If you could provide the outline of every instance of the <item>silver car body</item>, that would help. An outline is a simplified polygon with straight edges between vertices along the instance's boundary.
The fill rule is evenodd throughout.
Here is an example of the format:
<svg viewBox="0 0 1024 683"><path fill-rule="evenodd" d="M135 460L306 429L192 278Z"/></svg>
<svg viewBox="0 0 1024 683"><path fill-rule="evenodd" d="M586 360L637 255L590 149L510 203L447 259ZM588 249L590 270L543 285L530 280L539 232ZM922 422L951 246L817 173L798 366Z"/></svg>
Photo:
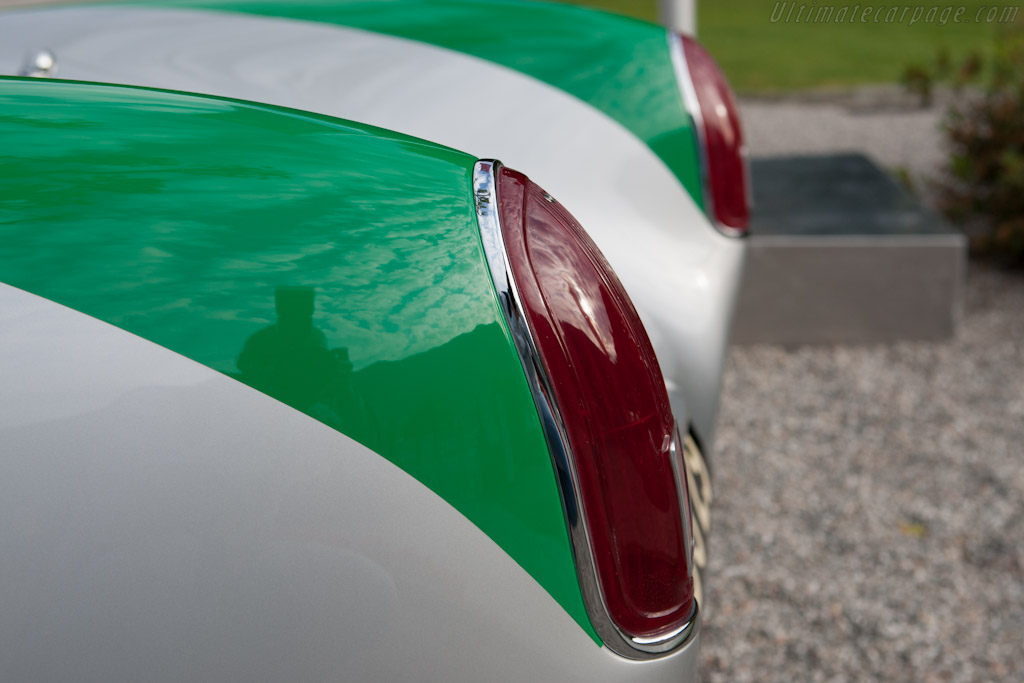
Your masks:
<svg viewBox="0 0 1024 683"><path fill-rule="evenodd" d="M629 292L654 345L679 425L692 424L707 450L712 451L725 349L745 253L743 241L720 234L661 160L641 140L605 114L557 88L494 63L424 43L341 26L215 11L110 6L31 9L0 14L0 73L16 74L41 50L51 51L57 60L53 74L61 78L131 84L246 99L366 122L440 143L526 171L577 217L609 260Z"/></svg>
<svg viewBox="0 0 1024 683"><path fill-rule="evenodd" d="M0 487L0 673L5 681L174 681L481 681L696 681L697 637L668 657L642 662L627 660L594 643L557 602L499 546L442 498L380 455L326 425L223 374L100 320L0 283L0 449L4 472Z"/></svg>

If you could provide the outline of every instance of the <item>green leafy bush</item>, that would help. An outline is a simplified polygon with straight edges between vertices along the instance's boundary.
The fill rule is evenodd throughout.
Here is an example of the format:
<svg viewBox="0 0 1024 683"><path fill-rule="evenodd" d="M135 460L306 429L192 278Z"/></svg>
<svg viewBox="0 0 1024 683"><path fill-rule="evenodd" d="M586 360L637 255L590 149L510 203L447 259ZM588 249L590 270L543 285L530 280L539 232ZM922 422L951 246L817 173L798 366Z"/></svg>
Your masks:
<svg viewBox="0 0 1024 683"><path fill-rule="evenodd" d="M951 64L948 55L941 54L930 69L916 67L907 71L919 80L927 80L927 88L909 78L904 78L907 88L923 97L937 80L948 82L957 94L942 125L951 151L945 176L937 182L941 207L950 218L962 225L971 226L972 247L977 251L1005 254L1024 260L1024 43L1018 39L1005 38L999 42L993 55L987 58L975 53L958 65Z"/></svg>
<svg viewBox="0 0 1024 683"><path fill-rule="evenodd" d="M921 108L928 107L932 105L932 94L935 78L932 71L926 67L919 64L911 64L905 69L901 78L902 83L906 90L919 98Z"/></svg>
<svg viewBox="0 0 1024 683"><path fill-rule="evenodd" d="M974 246L983 250L1005 252L1017 257L1024 257L1024 89L1019 86L987 92L959 107L953 107L944 126L951 148L948 177L940 182L942 208L953 219L963 223L981 223L985 229L974 241Z"/></svg>

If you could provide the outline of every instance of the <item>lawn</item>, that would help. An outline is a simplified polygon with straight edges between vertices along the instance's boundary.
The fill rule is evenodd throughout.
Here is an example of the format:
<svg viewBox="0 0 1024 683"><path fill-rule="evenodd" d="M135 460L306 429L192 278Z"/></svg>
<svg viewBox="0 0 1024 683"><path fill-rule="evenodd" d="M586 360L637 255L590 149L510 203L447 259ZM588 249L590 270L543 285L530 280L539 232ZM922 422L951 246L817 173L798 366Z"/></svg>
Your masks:
<svg viewBox="0 0 1024 683"><path fill-rule="evenodd" d="M997 17L1005 7L1021 7L1006 0L968 0L952 8L964 7L959 24L949 14L943 26L941 10L950 5L863 3L839 3L826 0L791 3L772 0L706 0L698 3L698 36L717 58L736 90L743 92L770 92L898 81L906 66L913 63L929 64L944 46L957 61L975 49L989 53L996 36L1024 26L1024 9L1018 13L1016 24L976 22L978 10L997 7ZM654 21L657 16L657 0L569 0L577 4L594 6ZM831 22L795 21L802 5L806 14L828 8L833 11ZM894 20L903 14L903 22L885 23L890 8L897 10ZM846 7L846 21L836 22L841 7ZM931 22L926 21L928 9L939 7ZM923 8L917 22L911 25L916 7ZM872 10L866 22L859 20L866 7ZM858 6L857 21L848 21ZM879 23L873 22L877 8Z"/></svg>

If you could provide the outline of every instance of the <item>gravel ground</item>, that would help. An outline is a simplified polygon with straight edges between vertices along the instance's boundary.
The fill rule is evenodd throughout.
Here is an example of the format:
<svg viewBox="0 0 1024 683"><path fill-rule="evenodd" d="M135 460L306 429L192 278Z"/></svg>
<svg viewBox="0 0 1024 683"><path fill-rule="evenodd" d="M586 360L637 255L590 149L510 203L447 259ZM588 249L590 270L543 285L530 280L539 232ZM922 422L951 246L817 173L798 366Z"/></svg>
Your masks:
<svg viewBox="0 0 1024 683"><path fill-rule="evenodd" d="M728 363L715 459L716 493L711 543L710 608L701 642L705 682L777 681L1024 681L1024 410L1024 273L972 262L968 278L965 317L956 339L941 343L786 348L771 346L733 347ZM904 164L926 174L936 158L937 137L910 142L916 126L898 124L905 112L854 113L835 103L743 103L754 153L830 152L823 133L808 134L808 121L840 131L835 149L866 149L887 165Z"/></svg>

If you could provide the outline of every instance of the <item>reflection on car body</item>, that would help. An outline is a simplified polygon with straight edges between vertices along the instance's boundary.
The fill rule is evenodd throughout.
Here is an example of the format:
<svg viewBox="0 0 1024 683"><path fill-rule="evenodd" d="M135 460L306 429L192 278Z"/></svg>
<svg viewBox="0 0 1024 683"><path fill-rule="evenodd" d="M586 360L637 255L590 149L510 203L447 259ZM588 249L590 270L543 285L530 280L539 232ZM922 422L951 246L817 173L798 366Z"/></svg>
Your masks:
<svg viewBox="0 0 1024 683"><path fill-rule="evenodd" d="M8 130L16 136L1 195L0 297L55 329L90 329L81 366L61 380L42 371L56 356L22 367L28 318L13 316L0 334L0 362L13 380L0 399L11 406L25 394L87 396L66 420L55 407L8 409L12 430L0 432L2 479L44 502L58 499L66 478L16 466L19 459L82 469L81 487L66 499L70 516L51 519L39 505L11 495L0 541L19 550L0 596L21 595L7 622L20 628L15 657L0 669L55 680L111 680L138 677L161 662L171 678L322 679L433 679L694 680L711 495L704 445L712 441L724 345L743 253L742 243L721 234L701 179L699 143L670 54L677 40L662 31L579 10L456 1L449 6L451 27L474 25L475 18L548 16L567 44L610 47L595 63L623 97L601 98L551 51L524 52L532 31L511 20L487 47L458 31L406 35L437 10L429 5L403 14L356 2L340 3L324 15L316 4L240 6L87 8L0 14L0 62L19 49L25 74L172 88L266 104L124 87L0 80ZM610 299L577 292L551 309L579 307L591 325L559 327L572 368L589 348L624 354L648 347L668 431L647 460L674 471L674 485L655 495L639 486L639 466L596 495L581 476L619 460L587 460L564 393L566 377L550 382L552 353L535 320L523 324L532 345L525 353L507 308L495 299L495 262L482 240L479 177L500 167L431 142L317 114L344 115L481 154L506 156L542 180L551 209L575 226L561 199L583 222L617 270L644 323L623 322L630 344L603 327ZM630 541L615 497L632 486L638 510L685 528L686 563L652 543L654 524ZM621 599L630 590L654 603L668 596L687 609L669 620ZM107 378L94 372L99 347L128 349ZM196 37L229 29L221 60L198 60L211 43ZM203 378L180 392L161 379L161 366ZM273 34L282 73L259 59ZM110 51L130 42L138 59L110 61ZM63 619L54 608L57 594L81 607ZM136 355L150 360L135 376L118 370ZM191 656L167 664L165 638ZM76 534L85 545L54 549L52 539ZM95 511L105 499L127 530ZM487 111L479 109L479 82L492 85ZM601 255L597 280L618 282ZM44 534L16 521L46 518ZM651 78L623 80L643 62ZM65 569L29 580L56 559ZM531 362L548 383L530 384ZM655 585L671 573L686 584ZM131 641L132 658L111 649ZM305 7L311 22L286 16ZM389 77L396 87L370 98ZM167 537L167 555L149 540Z"/></svg>

